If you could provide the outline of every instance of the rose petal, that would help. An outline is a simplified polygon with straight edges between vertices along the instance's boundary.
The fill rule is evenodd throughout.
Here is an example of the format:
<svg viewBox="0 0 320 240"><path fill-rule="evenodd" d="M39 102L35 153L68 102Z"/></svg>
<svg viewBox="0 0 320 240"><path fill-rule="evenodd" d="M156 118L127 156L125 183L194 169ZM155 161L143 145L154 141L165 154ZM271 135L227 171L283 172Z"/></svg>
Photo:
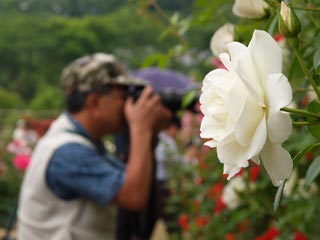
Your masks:
<svg viewBox="0 0 320 240"><path fill-rule="evenodd" d="M232 71L230 72L234 72L234 68L230 60L230 55L227 53L221 53L220 55L219 53L219 58L227 70Z"/></svg>
<svg viewBox="0 0 320 240"><path fill-rule="evenodd" d="M277 74L273 74L269 75L266 81L266 91L269 104L269 109L272 111L280 110L283 107L291 103L292 99L292 89L287 79L283 74L279 73Z"/></svg>
<svg viewBox="0 0 320 240"><path fill-rule="evenodd" d="M283 143L290 135L292 131L292 122L290 117L287 113L283 113L278 111L269 111L269 114L267 122L268 136L271 142L279 144Z"/></svg>
<svg viewBox="0 0 320 240"><path fill-rule="evenodd" d="M228 48L233 66L236 72L247 89L248 91L256 100L261 106L265 106L264 99L264 95L263 91L261 87L261 81L257 72L255 64L248 49L243 45L234 41L233 43L228 44Z"/></svg>
<svg viewBox="0 0 320 240"><path fill-rule="evenodd" d="M241 169L241 167L236 167L238 166L225 164L224 163L223 174L228 174L227 180L229 180L238 173Z"/></svg>
<svg viewBox="0 0 320 240"><path fill-rule="evenodd" d="M234 85L231 89L228 97L229 99L229 101L227 103L227 110L230 115L230 116L234 122L237 122L239 119L243 108L245 104L248 93L242 82L239 80L237 81L236 81ZM239 77L234 77L237 78Z"/></svg>
<svg viewBox="0 0 320 240"><path fill-rule="evenodd" d="M210 140L204 143L204 145L209 146L207 147L215 148L217 145L217 141L216 141L212 139L213 140Z"/></svg>
<svg viewBox="0 0 320 240"><path fill-rule="evenodd" d="M229 131L233 126L228 119L228 114L226 110L226 103L228 95L229 90L232 86L233 83L230 77L230 73L224 70L218 69L220 70L215 70L206 75L203 85L202 89L203 93L200 97L200 104L201 102L200 110L204 113L204 117L202 120L200 129L201 133L201 137L206 138L213 138L217 140L222 139Z"/></svg>
<svg viewBox="0 0 320 240"><path fill-rule="evenodd" d="M259 155L265 144L267 139L267 126L265 116L264 116L258 126L253 137L247 154L247 158L252 160L257 163L259 163L258 155Z"/></svg>
<svg viewBox="0 0 320 240"><path fill-rule="evenodd" d="M234 167L239 168L248 166L248 162L246 156L246 152L247 148L243 147L238 143L235 141L235 137L234 134L229 134L228 136L217 144L217 153L219 160L223 163L227 164L228 166L227 168L231 169Z"/></svg>
<svg viewBox="0 0 320 240"><path fill-rule="evenodd" d="M201 137L204 138L211 138L216 135L216 131L215 127L212 123L212 122L211 118L205 116L202 120L200 128L201 133L200 134Z"/></svg>
<svg viewBox="0 0 320 240"><path fill-rule="evenodd" d="M255 135L256 130L264 116L264 111L250 95L247 95L245 103L242 109L241 110L241 114L235 128L235 134L236 138L240 145L247 147L251 144L253 136Z"/></svg>
<svg viewBox="0 0 320 240"><path fill-rule="evenodd" d="M259 71L260 79L266 79L270 74L277 73L282 73L282 50L277 43L267 32L260 30L255 30L252 38L248 46L249 51L252 55L253 62L255 63L256 67Z"/></svg>
<svg viewBox="0 0 320 240"><path fill-rule="evenodd" d="M270 143L268 141L261 153L261 161L263 162L264 166L270 177L274 186L279 186L284 180L289 178L292 172L293 168L293 162L291 157L289 153L279 145Z"/></svg>

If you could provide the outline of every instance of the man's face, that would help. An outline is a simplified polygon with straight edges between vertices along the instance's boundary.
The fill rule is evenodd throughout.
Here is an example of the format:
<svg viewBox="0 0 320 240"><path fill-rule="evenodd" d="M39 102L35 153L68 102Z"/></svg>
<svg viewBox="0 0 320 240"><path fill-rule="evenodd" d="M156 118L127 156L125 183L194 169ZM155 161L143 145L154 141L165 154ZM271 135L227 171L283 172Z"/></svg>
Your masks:
<svg viewBox="0 0 320 240"><path fill-rule="evenodd" d="M115 133L119 132L124 128L125 124L124 106L126 99L126 88L121 86L113 86L110 91L105 94L101 94L98 108L100 112L101 128L104 133Z"/></svg>

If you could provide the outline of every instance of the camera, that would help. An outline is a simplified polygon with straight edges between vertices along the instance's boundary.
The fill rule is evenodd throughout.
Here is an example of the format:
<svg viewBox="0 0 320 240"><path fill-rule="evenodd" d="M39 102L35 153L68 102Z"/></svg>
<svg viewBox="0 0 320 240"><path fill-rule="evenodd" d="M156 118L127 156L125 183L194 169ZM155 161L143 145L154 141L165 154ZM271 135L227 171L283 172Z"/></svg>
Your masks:
<svg viewBox="0 0 320 240"><path fill-rule="evenodd" d="M196 106L200 97L196 94L193 94L190 99L185 105L184 101L184 97L190 92L188 91L180 91L170 88L165 88L155 92L160 95L161 103L167 108L175 115L179 110L189 110L197 114L199 111ZM116 152L117 157L123 161L123 162L127 162L129 154L130 143L129 130L128 125L125 130L120 133L115 135L115 143L117 151ZM127 97L132 97L134 101L137 101L141 94L145 86L130 86L127 90ZM194 89L189 89L195 93Z"/></svg>
<svg viewBox="0 0 320 240"><path fill-rule="evenodd" d="M197 112L196 105L199 99L199 96L195 94L192 94L191 99L190 97L186 103L184 101L184 97L189 93L186 91L181 91L170 88L166 88L155 92L155 93L159 94L162 104L172 112L174 113L180 110L186 109L195 112ZM138 87L134 86L136 87L131 87L128 89L127 96L133 97L134 101L135 101L139 98L145 86L140 86ZM195 91L192 89L190 89L190 91Z"/></svg>

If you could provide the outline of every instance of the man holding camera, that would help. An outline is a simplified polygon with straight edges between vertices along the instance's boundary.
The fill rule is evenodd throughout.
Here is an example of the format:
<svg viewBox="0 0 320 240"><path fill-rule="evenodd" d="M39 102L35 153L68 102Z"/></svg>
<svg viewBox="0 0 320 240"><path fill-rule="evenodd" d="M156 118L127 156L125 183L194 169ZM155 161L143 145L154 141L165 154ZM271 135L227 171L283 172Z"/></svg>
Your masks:
<svg viewBox="0 0 320 240"><path fill-rule="evenodd" d="M105 225L108 221L108 206L112 203L125 208L135 210L143 209L147 201L152 177L153 159L152 139L161 129L165 128L171 115L169 110L162 105L159 96L153 93L151 86L146 86L141 95L135 102L127 94L130 87L144 84L143 82L130 78L112 55L100 53L96 53L73 61L63 72L62 79L66 99L67 111L63 113L54 121L46 134L39 142L34 152L31 163L25 175L21 191L18 214L18 240L62 240L113 239ZM102 142L104 135L121 132L127 123L130 130L130 149L128 162L125 167L116 159L107 152Z"/></svg>

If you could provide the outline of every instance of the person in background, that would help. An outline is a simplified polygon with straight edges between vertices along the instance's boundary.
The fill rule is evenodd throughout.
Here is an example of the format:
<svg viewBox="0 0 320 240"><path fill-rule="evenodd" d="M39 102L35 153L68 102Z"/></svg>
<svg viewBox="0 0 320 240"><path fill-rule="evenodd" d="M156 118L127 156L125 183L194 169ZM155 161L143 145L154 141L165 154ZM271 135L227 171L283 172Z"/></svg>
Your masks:
<svg viewBox="0 0 320 240"><path fill-rule="evenodd" d="M13 139L15 140L22 141L31 147L36 143L39 137L38 133L33 129L30 123L30 120L26 117L24 118L22 118L18 119L17 124L15 125L17 125L13 132Z"/></svg>
<svg viewBox="0 0 320 240"><path fill-rule="evenodd" d="M201 142L199 138L194 138L188 142L185 147L186 150L184 156L184 162L187 164L194 164L192 165L198 164L198 157L200 150Z"/></svg>
<svg viewBox="0 0 320 240"><path fill-rule="evenodd" d="M30 158L34 147L39 137L38 133L33 129L30 123L30 117L23 117L17 120L16 127L13 132L13 138L11 142L7 146L7 151L12 154L15 154L12 160L14 165L18 170L25 171L28 166L30 162Z"/></svg>
<svg viewBox="0 0 320 240"><path fill-rule="evenodd" d="M179 151L177 143L177 139L179 132L181 128L181 123L179 118L173 115L170 121L169 127L160 132L158 136L159 140L157 145L155 149L156 169L156 204L155 202L156 209L156 213L157 219L161 219L164 220L167 226L167 230L170 232L174 232L174 229L170 228L170 221L172 221L174 216L167 213L165 209L167 202L168 198L170 195L170 190L168 187L167 182L169 175L168 171L170 167L174 164L183 164L184 160L183 155Z"/></svg>
<svg viewBox="0 0 320 240"><path fill-rule="evenodd" d="M62 76L62 83L66 100L67 110L60 115L51 125L48 131L38 142L33 154L31 162L26 172L21 189L18 212L18 240L69 240L73 239L82 240L94 239L99 240L114 239L107 226L111 223L107 212L111 204L133 210L139 210L144 208L148 198L152 176L153 160L152 140L160 130L165 128L171 116L170 111L163 106L158 95L153 93L151 86L146 86L136 102L127 94L129 87L146 84L141 81L129 77L121 65L112 54L96 53L75 60L64 69ZM119 132L128 124L130 131L130 146L129 159L126 166L122 165L120 161L107 152L103 144L103 136Z"/></svg>

